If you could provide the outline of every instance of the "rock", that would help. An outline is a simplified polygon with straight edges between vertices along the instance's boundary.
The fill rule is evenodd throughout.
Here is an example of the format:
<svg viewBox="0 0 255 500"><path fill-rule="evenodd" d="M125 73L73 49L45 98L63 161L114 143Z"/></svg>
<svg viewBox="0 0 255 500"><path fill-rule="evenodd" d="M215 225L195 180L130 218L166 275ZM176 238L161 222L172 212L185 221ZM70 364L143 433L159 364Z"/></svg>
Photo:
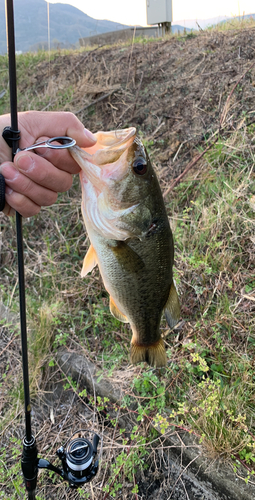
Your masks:
<svg viewBox="0 0 255 500"><path fill-rule="evenodd" d="M100 378L97 374L98 368L83 356L64 351L58 353L57 357L61 368L67 376L71 376L72 380L79 380L80 384L86 386L93 395L94 391L98 396L107 397L113 402L120 402L122 398L122 392L116 387L114 387L106 377Z"/></svg>

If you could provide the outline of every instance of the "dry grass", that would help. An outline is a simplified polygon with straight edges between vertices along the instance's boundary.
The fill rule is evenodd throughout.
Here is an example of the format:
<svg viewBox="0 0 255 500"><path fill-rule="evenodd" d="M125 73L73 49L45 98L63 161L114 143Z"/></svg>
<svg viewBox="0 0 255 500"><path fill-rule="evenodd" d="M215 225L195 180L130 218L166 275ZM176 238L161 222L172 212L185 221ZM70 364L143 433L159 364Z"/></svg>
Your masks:
<svg viewBox="0 0 255 500"><path fill-rule="evenodd" d="M136 482L142 499L154 494L148 478L151 473L155 485L158 476L170 491L172 478L166 475L161 476L167 448L151 431L151 423L155 418L166 435L180 428L188 429L201 438L207 454L225 456L234 463L243 462L251 475L254 455L254 293L255 285L254 262L254 87L255 69L249 69L253 61L255 46L251 31L245 28L229 32L207 31L192 38L184 37L134 45L100 49L87 52L53 53L49 78L47 57L43 54L18 56L19 108L81 110L77 116L92 130L137 126L154 162L164 192L192 158L213 140L221 122L224 126L222 136L174 190L165 199L175 238L176 258L175 277L181 298L183 320L179 332L170 332L162 321L162 329L168 350L169 366L160 373L143 366L131 367L128 360L130 333L129 327L118 323L109 313L107 296L97 270L84 280L78 275L88 245L80 214L80 189L77 177L69 192L60 196L57 203L23 224L26 273L31 386L35 399L33 419L40 454L53 461L57 447L67 439L76 426L92 426L104 436L103 465L97 478L85 493L70 492L59 482L39 477L39 498L93 498L105 500L108 489L124 498L137 499ZM11 499L23 497L17 457L21 451L19 439L23 437L21 363L18 331L3 318L0 347L1 361L1 442L3 461L10 470L10 479L2 462L2 489ZM71 352L82 353L122 388L127 406L94 400L94 394L85 397L79 384L67 379L57 362L56 352L63 347ZM14 313L18 314L15 223L0 214L0 241L1 253L0 298ZM7 88L6 58L1 58L2 86ZM0 100L1 112L8 111L8 93ZM135 398L136 406L131 412L128 398ZM122 411L130 421L123 424ZM150 473L144 472L144 463L148 463ZM129 470L136 466L138 471L132 475Z"/></svg>

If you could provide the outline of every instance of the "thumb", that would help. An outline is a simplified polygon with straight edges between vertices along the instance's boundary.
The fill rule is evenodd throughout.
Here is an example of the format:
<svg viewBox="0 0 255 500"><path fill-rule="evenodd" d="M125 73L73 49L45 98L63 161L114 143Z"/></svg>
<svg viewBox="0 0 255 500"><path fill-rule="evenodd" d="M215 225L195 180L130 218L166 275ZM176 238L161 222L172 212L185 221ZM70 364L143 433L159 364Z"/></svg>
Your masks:
<svg viewBox="0 0 255 500"><path fill-rule="evenodd" d="M27 147L30 143L35 141L44 136L50 137L59 136L69 136L76 140L77 145L81 147L90 147L94 145L97 139L93 135L88 129L84 128L84 126L73 113L66 112L28 111L30 112L19 113L18 119L21 132L20 148Z"/></svg>

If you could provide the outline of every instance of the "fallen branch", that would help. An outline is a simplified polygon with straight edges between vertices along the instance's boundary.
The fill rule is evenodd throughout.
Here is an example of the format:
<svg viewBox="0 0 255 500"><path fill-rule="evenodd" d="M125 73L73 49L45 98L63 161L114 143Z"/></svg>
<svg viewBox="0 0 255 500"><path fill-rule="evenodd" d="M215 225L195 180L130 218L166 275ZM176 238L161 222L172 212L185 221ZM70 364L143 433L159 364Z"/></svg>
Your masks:
<svg viewBox="0 0 255 500"><path fill-rule="evenodd" d="M135 102L133 106L133 111L131 116L131 120L133 119L136 109L138 99L142 83L143 79L144 73L142 72L140 80L136 94Z"/></svg>

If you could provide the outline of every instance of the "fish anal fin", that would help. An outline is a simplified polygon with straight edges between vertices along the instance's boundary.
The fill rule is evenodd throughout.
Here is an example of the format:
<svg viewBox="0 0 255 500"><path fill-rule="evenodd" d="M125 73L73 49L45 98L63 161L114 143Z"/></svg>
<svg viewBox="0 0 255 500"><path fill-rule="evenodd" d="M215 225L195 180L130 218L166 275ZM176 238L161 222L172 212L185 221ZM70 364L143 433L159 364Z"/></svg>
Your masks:
<svg viewBox="0 0 255 500"><path fill-rule="evenodd" d="M129 322L127 318L119 309L116 305L112 297L110 295L110 310L113 316L117 319L122 322L127 323Z"/></svg>
<svg viewBox="0 0 255 500"><path fill-rule="evenodd" d="M85 277L88 273L92 271L92 270L97 264L98 263L96 253L93 246L91 244L85 256L81 273L81 277Z"/></svg>
<svg viewBox="0 0 255 500"><path fill-rule="evenodd" d="M137 363L146 361L150 366L155 367L164 367L167 363L167 359L164 342L162 338L150 345L141 344L137 344L132 338L131 342L131 346L130 357L131 363L135 364Z"/></svg>
<svg viewBox="0 0 255 500"><path fill-rule="evenodd" d="M172 282L168 299L164 308L165 316L168 324L170 328L172 328L178 323L180 316L180 305L179 300L176 289L174 283L175 282Z"/></svg>

